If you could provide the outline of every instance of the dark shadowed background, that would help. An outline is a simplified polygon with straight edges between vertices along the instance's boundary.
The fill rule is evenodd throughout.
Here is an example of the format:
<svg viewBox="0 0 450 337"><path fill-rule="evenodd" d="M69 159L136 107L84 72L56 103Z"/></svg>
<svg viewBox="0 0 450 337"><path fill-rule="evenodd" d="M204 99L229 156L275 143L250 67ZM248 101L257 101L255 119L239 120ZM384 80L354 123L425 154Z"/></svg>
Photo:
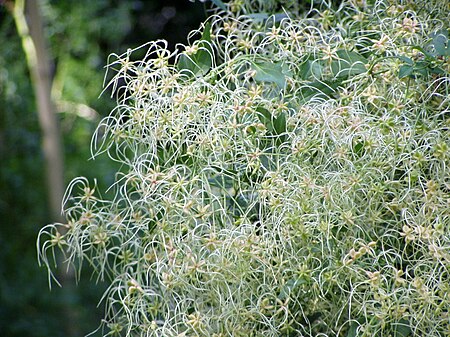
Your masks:
<svg viewBox="0 0 450 337"><path fill-rule="evenodd" d="M102 304L97 307L106 284L95 282L88 270L84 270L78 285L71 281L63 288L54 286L49 290L46 270L37 266L36 241L38 231L46 224L53 221L49 207L42 149L42 134L38 119L38 111L29 69L22 44L23 37L18 32L11 9L19 2L4 0L0 2L0 337L14 336L29 337L47 336L83 336L97 328L103 315ZM44 0L38 1L44 27L43 38L49 53L51 72L51 86L52 96L61 130L65 165L64 174L65 185L76 176L97 177L102 190L113 181L116 166L104 156L90 161L90 138L99 120L110 113L115 103L106 95L98 98L102 88L105 64L110 53L121 53L151 40L165 38L172 50L177 42L185 42L189 31L198 27L205 16L205 9L201 3L192 3L186 0L142 1L86 0L70 1Z"/></svg>

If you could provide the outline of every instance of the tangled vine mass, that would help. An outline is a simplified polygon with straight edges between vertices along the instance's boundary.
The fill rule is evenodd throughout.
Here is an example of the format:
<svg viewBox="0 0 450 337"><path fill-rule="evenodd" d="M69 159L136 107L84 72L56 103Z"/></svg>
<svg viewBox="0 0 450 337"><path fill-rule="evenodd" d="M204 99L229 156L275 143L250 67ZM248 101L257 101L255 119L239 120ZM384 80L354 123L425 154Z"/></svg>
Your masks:
<svg viewBox="0 0 450 337"><path fill-rule="evenodd" d="M450 44L449 37L450 7L445 0L359 0L327 1L301 6L298 1L215 1L217 8L199 30L191 33L190 42L170 51L163 39L138 48L147 52L141 60L134 59L135 50L111 56L108 68L109 87L117 101L116 109L100 123L91 143L94 155L105 155L122 164L110 191L99 191L94 183L78 177L69 185L63 207L67 223L47 225L40 231L38 245L40 263L47 265L52 276L54 257L60 251L77 268L88 262L94 269L99 280L107 280L109 287L104 295L105 316L100 328L105 336L348 336L450 336L450 150Z"/></svg>

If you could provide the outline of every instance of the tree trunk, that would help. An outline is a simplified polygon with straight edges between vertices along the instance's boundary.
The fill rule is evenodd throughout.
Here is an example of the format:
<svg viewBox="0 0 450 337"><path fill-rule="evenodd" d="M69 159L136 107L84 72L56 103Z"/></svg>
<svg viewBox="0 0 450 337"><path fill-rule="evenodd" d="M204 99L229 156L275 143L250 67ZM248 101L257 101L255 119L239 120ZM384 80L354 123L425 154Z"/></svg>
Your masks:
<svg viewBox="0 0 450 337"><path fill-rule="evenodd" d="M26 57L36 101L36 104L42 139L42 150L44 158L49 210L52 222L64 223L61 206L64 193L64 165L62 143L59 125L51 95L52 80L51 67L51 59L47 47L38 0L17 0L15 1L6 1L5 4L14 18L17 30L21 38L24 51ZM65 320L65 336L79 336L77 320L77 311L66 303L62 313L64 317L58 318ZM74 276L73 270L61 263L62 267L59 272L59 277L66 293L73 291Z"/></svg>
<svg viewBox="0 0 450 337"><path fill-rule="evenodd" d="M51 86L52 80L50 66L51 63L44 36L42 20L39 9L38 0L27 0L25 9L25 0L16 0L14 3L8 2L6 4L13 14L17 29L21 38L24 51L26 56L36 100L38 116L42 134L42 149L44 157L47 188L48 192L49 204L52 221L58 222L63 220L61 213L61 204L64 192L63 165L63 153L61 143L61 137L58 122L51 97Z"/></svg>

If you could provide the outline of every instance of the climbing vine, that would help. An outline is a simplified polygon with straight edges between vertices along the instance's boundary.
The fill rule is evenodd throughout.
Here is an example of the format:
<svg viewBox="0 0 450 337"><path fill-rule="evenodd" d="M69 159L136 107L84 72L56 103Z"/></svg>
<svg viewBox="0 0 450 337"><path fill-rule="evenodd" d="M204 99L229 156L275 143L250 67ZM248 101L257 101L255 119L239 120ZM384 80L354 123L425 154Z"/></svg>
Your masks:
<svg viewBox="0 0 450 337"><path fill-rule="evenodd" d="M48 225L41 230L38 244L40 262L50 267L56 247L80 269L84 260L95 268L99 279L107 279L111 285L104 295L105 317L102 327L105 335L132 336L420 336L449 335L450 251L449 101L450 46L448 21L450 8L442 1L324 1L301 7L297 1L232 1L227 3L216 0L217 10L190 38L190 43L171 52L163 40L145 44L146 57L135 61L132 50L110 57L108 71L113 77L107 84L117 99L117 108L101 122L91 144L94 156L106 155L123 165L108 193L99 190L84 178L76 178L68 187L63 207L69 223Z"/></svg>

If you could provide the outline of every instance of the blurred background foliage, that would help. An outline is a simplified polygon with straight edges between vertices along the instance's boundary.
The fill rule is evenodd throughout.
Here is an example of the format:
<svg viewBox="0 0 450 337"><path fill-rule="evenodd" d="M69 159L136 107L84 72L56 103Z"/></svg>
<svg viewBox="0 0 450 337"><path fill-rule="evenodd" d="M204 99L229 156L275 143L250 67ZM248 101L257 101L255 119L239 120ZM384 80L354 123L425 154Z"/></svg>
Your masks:
<svg viewBox="0 0 450 337"><path fill-rule="evenodd" d="M0 335L4 337L15 336L83 336L97 328L103 315L102 306L96 307L104 289L104 284L95 285L95 279L87 272L81 277L78 287L74 284L63 288L53 287L49 291L46 269L37 267L36 242L37 233L42 226L51 221L47 201L39 125L34 96L24 52L12 17L4 5L6 1L0 2L0 220ZM108 114L115 105L106 93L98 98L102 89L105 64L110 53L121 53L151 40L162 38L167 40L171 49L179 42L185 42L189 31L196 28L205 17L205 10L202 4L181 0L122 1L118 0L46 0L40 2L41 12L44 18L46 39L52 58L53 83L52 96L57 108L63 138L65 154L65 176L66 184L75 177L82 176L92 179L101 175L100 189L104 190L113 180L117 168L105 155L90 161L90 139L100 119ZM70 315L63 314L69 309Z"/></svg>

